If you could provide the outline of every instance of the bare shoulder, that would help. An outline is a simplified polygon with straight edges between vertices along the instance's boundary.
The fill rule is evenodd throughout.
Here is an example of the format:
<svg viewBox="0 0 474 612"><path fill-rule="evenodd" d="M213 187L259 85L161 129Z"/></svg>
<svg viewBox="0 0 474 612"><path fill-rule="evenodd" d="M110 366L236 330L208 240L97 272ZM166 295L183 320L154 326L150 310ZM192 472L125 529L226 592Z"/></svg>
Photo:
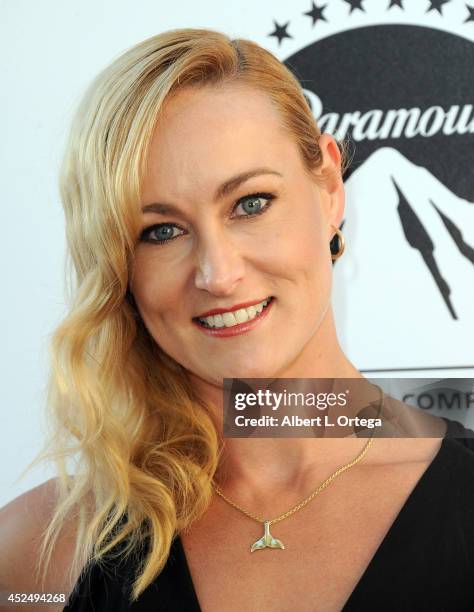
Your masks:
<svg viewBox="0 0 474 612"><path fill-rule="evenodd" d="M53 551L44 586L35 582L35 571L38 562L43 533L53 514L57 498L57 480L53 478L19 496L0 509L0 540L2 544L2 553L0 557L0 591L28 593L41 592L62 593L69 594L74 585L69 584L64 568L69 568L73 553L75 541L74 525L68 524L59 537ZM42 610L54 610L63 608L58 606L49 608L43 605Z"/></svg>

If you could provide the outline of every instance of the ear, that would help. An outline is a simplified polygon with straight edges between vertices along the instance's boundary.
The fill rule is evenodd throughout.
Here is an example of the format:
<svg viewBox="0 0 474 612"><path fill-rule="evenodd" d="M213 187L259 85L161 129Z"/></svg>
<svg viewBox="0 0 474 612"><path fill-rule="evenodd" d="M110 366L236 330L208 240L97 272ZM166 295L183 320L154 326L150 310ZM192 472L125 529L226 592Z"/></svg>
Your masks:
<svg viewBox="0 0 474 612"><path fill-rule="evenodd" d="M341 171L341 154L338 146L334 138L327 133L323 133L320 137L318 142L322 156L322 163L317 170L318 177L318 181L321 185L321 191L323 198L324 211L327 219L328 227L328 236L331 238L334 232L330 226L332 225L339 228L343 218L345 203L345 194Z"/></svg>

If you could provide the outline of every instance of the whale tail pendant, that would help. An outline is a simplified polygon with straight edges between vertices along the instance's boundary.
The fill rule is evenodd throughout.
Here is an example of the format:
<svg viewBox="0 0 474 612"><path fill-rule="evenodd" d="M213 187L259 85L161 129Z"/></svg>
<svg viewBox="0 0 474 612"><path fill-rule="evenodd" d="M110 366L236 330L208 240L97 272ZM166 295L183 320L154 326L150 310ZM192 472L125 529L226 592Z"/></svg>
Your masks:
<svg viewBox="0 0 474 612"><path fill-rule="evenodd" d="M273 538L270 532L270 521L264 521L264 533L263 537L256 541L251 547L251 552L254 552L256 550L262 549L266 547L283 549L285 548L283 544L279 539Z"/></svg>

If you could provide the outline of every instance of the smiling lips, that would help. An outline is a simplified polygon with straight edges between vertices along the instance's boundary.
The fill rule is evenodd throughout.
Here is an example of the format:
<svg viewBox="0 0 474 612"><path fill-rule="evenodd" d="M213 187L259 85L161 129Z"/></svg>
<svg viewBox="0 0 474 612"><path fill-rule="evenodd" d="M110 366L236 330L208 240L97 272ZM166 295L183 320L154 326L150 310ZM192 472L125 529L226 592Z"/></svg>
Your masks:
<svg viewBox="0 0 474 612"><path fill-rule="evenodd" d="M226 312L234 312L240 309L244 309L253 306L257 305L264 300L259 301L255 300L237 304L231 307L225 307L217 308L201 313L194 318L198 318L203 319L209 316L217 314L223 314ZM270 296L264 299L270 299Z"/></svg>
<svg viewBox="0 0 474 612"><path fill-rule="evenodd" d="M214 336L227 336L239 334L253 328L268 312L270 306L274 300L274 296L270 296L259 302L255 303L245 308L234 307L234 310L229 310L217 309L217 314L210 315L203 317L193 317L193 322L203 331Z"/></svg>
<svg viewBox="0 0 474 612"><path fill-rule="evenodd" d="M227 328L242 324L255 319L269 304L274 298L271 296L261 301L244 307L240 304L231 310L217 309L203 313L208 316L200 316L192 319L200 324L203 328Z"/></svg>

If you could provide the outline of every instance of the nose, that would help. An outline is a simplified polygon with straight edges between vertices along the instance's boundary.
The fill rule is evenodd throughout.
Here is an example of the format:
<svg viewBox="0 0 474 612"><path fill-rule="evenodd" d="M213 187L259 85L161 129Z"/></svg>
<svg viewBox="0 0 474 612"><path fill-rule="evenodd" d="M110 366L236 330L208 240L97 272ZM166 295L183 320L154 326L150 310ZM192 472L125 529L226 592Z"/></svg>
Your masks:
<svg viewBox="0 0 474 612"><path fill-rule="evenodd" d="M197 250L197 262L195 274L195 284L196 288L205 290L210 293L223 296L230 295L234 290L244 274L244 263L239 249L234 245L224 233L218 233L213 232L212 237L210 234L200 241Z"/></svg>

